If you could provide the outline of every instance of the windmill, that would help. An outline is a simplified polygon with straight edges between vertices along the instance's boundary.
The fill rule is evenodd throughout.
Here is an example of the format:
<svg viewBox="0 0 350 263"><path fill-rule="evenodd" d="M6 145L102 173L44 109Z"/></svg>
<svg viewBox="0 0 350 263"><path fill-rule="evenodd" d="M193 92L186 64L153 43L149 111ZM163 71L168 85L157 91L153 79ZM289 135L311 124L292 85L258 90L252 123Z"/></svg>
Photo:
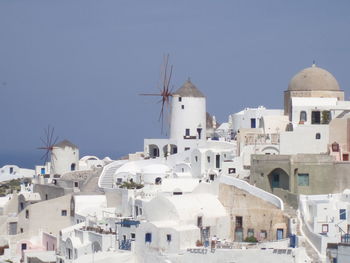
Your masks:
<svg viewBox="0 0 350 263"><path fill-rule="evenodd" d="M41 137L40 139L43 144L43 146L37 148L40 150L44 150L45 152L43 156L42 155L41 160L44 160L44 164L45 166L50 156L51 162L52 160L51 156L52 158L53 153L52 153L54 146L56 143L58 139L57 135L55 138L54 133L54 127L51 127L50 125L46 128L48 129L44 129L44 134L45 134L44 138Z"/></svg>
<svg viewBox="0 0 350 263"><path fill-rule="evenodd" d="M161 108L159 116L158 121L161 121L161 133L163 133L164 115L164 110L166 114L166 118L168 121L168 116L170 112L170 99L173 95L173 88L175 87L169 88L173 70L173 65L169 66L169 54L165 55L164 54L163 64L162 64L160 81L162 85L158 84L159 93L139 94L142 96L159 96L162 98L157 102L161 104Z"/></svg>

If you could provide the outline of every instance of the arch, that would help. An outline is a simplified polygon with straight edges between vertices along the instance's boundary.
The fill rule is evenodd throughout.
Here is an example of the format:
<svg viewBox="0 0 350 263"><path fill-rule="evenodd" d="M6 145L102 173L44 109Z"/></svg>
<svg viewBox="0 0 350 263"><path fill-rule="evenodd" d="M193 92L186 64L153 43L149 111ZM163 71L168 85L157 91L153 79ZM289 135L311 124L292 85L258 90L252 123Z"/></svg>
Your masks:
<svg viewBox="0 0 350 263"><path fill-rule="evenodd" d="M289 181L290 178L287 172L280 168L275 168L277 169L272 170L268 175L269 184L272 190L275 188L281 188L289 191L290 186Z"/></svg>
<svg viewBox="0 0 350 263"><path fill-rule="evenodd" d="M152 144L148 146L149 150L149 154L150 158L154 158L159 157L159 147L157 146L158 145Z"/></svg>
<svg viewBox="0 0 350 263"><path fill-rule="evenodd" d="M262 149L262 153L267 154L279 154L279 149L276 147L270 146L268 146Z"/></svg>
<svg viewBox="0 0 350 263"><path fill-rule="evenodd" d="M162 178L161 177L157 177L156 179L155 177L155 184L158 185L162 184Z"/></svg>
<svg viewBox="0 0 350 263"><path fill-rule="evenodd" d="M164 156L173 155L171 154L176 154L178 150L176 145L172 144L166 144L163 148L163 152Z"/></svg>
<svg viewBox="0 0 350 263"><path fill-rule="evenodd" d="M100 243L98 241L94 241L92 244L92 252L94 253L98 253L96 252L102 251L102 249Z"/></svg>
<svg viewBox="0 0 350 263"><path fill-rule="evenodd" d="M306 111L300 111L300 123L303 123L307 121L307 115Z"/></svg>

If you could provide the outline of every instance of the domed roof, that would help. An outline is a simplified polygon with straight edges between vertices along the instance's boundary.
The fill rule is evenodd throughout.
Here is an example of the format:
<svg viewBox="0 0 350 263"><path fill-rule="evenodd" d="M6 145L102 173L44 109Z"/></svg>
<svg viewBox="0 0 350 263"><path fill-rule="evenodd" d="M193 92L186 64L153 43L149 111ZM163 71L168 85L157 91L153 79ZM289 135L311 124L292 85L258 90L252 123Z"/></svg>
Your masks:
<svg viewBox="0 0 350 263"><path fill-rule="evenodd" d="M312 67L306 68L296 74L291 80L288 86L288 91L339 91L340 89L339 85L337 81L333 75L329 72L313 64Z"/></svg>
<svg viewBox="0 0 350 263"><path fill-rule="evenodd" d="M205 97L202 92L198 90L196 86L188 79L184 84L184 85L172 94L177 95L178 95L182 97Z"/></svg>

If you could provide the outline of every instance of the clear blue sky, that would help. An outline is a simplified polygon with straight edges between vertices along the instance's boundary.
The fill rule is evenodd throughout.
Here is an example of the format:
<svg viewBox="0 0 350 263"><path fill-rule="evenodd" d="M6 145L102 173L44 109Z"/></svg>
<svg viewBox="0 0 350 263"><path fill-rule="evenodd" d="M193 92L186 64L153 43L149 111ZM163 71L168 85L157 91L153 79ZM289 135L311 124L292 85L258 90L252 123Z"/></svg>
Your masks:
<svg viewBox="0 0 350 263"><path fill-rule="evenodd" d="M11 163L29 166L40 162L41 153L35 148L41 145L39 138L48 124L55 126L56 134L62 139L68 139L79 146L81 154L94 154L100 157L109 156L116 158L123 154L143 149L143 138L160 138L160 126L158 122L159 106L154 98L137 96L139 93L156 91L163 54L169 52L174 66L173 84L177 89L189 77L207 97L207 110L216 116L220 122L226 121L229 114L247 107L263 105L270 108L283 108L283 94L291 77L300 70L311 65L313 60L320 66L334 74L343 90L349 95L350 77L349 71L350 51L350 1L313 0L303 1L244 0L216 1L175 1L55 0L34 0L28 1L0 0L0 166Z"/></svg>

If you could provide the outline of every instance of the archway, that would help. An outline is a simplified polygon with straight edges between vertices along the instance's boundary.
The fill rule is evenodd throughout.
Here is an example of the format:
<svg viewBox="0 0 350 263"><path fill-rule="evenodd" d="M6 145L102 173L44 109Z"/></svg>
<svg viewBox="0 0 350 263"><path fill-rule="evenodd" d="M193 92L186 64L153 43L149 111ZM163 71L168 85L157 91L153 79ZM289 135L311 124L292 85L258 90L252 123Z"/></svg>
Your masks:
<svg viewBox="0 0 350 263"><path fill-rule="evenodd" d="M150 158L154 158L159 157L159 147L156 145L152 144L148 146L149 148L149 154Z"/></svg>
<svg viewBox="0 0 350 263"><path fill-rule="evenodd" d="M173 155L171 154L176 154L177 152L177 146L173 144L168 144L164 146L163 149L164 156Z"/></svg>
<svg viewBox="0 0 350 263"><path fill-rule="evenodd" d="M272 191L275 188L281 188L289 191L289 176L284 170L280 168L277 168L275 169L269 173L268 177L270 186Z"/></svg>

